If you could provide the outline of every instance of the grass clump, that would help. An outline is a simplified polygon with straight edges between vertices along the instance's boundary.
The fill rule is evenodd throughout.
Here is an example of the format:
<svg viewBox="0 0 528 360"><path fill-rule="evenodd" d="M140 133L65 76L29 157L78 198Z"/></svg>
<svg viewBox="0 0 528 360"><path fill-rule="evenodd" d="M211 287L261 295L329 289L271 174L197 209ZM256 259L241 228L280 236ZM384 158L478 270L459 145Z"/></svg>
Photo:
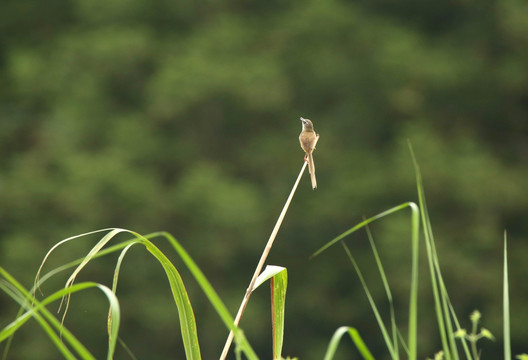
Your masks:
<svg viewBox="0 0 528 360"><path fill-rule="evenodd" d="M269 280L271 291L273 359L282 359L282 349L284 340L285 304L288 277L286 268L278 266L265 266L267 258L306 166L305 162L270 236L245 293L237 315L233 317L204 274L184 248L171 234L164 232L142 235L133 231L115 228L96 231L71 237L59 242L46 254L37 274L33 288L26 289L4 269L0 267L0 289L20 305L20 310L14 320L0 331L0 342L6 343L2 359L7 359L11 342L16 332L31 318L35 319L65 359L95 359L91 352L63 325L72 294L96 288L103 292L109 304L108 321L108 342L107 359L113 358L117 344L121 344L133 359L133 354L119 337L120 311L117 289L122 265L130 248L139 244L159 262L166 275L179 316L180 328L186 359L201 359L200 344L197 332L194 311L179 271L164 253L154 244L153 239L162 239L168 242L191 273L229 332L228 338L219 359L226 359L233 340L236 358L259 359L238 325L251 296L255 289ZM461 327L444 281L430 221L419 166L410 147L415 170L418 199L418 203L407 202L366 219L325 244L313 254L312 258L320 255L337 243L341 244L345 253L358 277L374 314L390 358L394 360L405 359L418 360L418 311L419 251L421 243L425 248L426 258L433 295L435 312L441 348L434 356L434 360L480 360L481 356L476 343L483 338L493 339L491 332L484 328L478 327L481 316L477 310L470 317L472 325L470 333ZM398 212L410 210L411 236L410 240L411 260L410 282L408 303L407 332L403 334L397 321L392 293L382 261L369 228L370 224ZM345 242L346 237L361 229L365 229L389 306L389 321L387 326L352 251ZM97 233L105 234L86 255L44 273L44 265L56 249L71 241L75 241ZM89 262L113 253L120 253L115 266L111 288L94 282L76 282L78 276ZM343 338L350 338L363 359L370 360L374 358L356 327L340 326L332 336L325 354L324 360L333 359ZM504 321L504 360L511 360L507 244L505 234L504 245L503 315ZM38 300L36 295L40 285L55 275L68 270L73 270L63 288ZM60 301L63 314L60 320L47 309L48 304ZM129 238L125 241L117 240L117 234L128 234ZM522 354L515 357L520 360L528 360L528 355Z"/></svg>

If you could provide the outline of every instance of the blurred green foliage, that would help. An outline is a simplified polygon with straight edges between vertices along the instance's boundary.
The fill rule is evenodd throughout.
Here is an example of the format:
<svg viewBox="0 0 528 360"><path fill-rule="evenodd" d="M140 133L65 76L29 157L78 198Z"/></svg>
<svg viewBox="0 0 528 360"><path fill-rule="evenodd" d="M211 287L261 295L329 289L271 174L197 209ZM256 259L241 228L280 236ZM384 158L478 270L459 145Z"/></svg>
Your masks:
<svg viewBox="0 0 528 360"><path fill-rule="evenodd" d="M502 230L509 230L513 354L520 353L526 337L528 284L525 280L528 225L523 217L528 205L528 24L528 6L521 0L436 2L402 1L181 1L3 0L0 17L0 263L29 287L44 253L59 239L103 227L124 227L143 233L166 229L184 244L235 314L269 233L303 160L297 137L301 127L298 116L311 118L322 137L315 155L319 187L314 193L305 177L268 261L288 268L290 282L287 299L284 354L310 359L322 358L331 334L342 324L356 327L377 359L384 357L380 333L344 254L338 248L311 262L307 257L325 242L367 216L416 198L413 171L405 140L411 139L421 165L436 241L453 303L462 318L478 307L486 317L486 325L497 337L497 343L482 345L487 358L500 357ZM125 261L118 293L124 313L121 336L139 358L162 359L182 355L175 311L163 271L146 255L135 249ZM406 305L410 263L409 217L399 216L373 226L373 233L395 289L396 305ZM74 296L67 326L101 357L104 353L105 306L103 298ZM195 309L203 356L207 359L217 357L228 333L188 273L182 271ZM261 358L271 358L269 295L260 289L253 297L241 324ZM35 325L16 337L11 359L56 359L57 353ZM419 324L421 358L432 354L440 348L432 308L421 306ZM348 243L369 279L376 269L364 236L356 235ZM85 277L110 284L113 258L89 267ZM51 259L59 264L83 255L90 243L74 243ZM6 297L0 297L0 324L7 324L17 310ZM420 287L421 304L432 303L430 289ZM352 345L339 349L343 359L355 354ZM127 358L120 349L115 357Z"/></svg>

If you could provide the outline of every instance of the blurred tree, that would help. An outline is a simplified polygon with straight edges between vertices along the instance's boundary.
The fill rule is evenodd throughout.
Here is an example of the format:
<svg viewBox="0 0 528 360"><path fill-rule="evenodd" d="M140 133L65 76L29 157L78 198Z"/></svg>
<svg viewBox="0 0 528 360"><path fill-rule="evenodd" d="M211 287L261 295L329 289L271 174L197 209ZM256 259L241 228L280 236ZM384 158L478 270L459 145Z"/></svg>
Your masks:
<svg viewBox="0 0 528 360"><path fill-rule="evenodd" d="M498 340L501 327L501 253L503 228L510 232L513 350L521 353L528 315L522 311L528 291L521 264L528 253L528 226L521 216L527 206L528 64L528 10L521 0L436 3L372 1L203 2L158 0L64 1L39 2L5 0L0 15L0 263L29 287L41 258L54 243L67 236L104 227L124 227L144 233L165 229L179 238L201 266L234 314L258 258L304 156L298 145L299 116L311 118L322 137L315 155L320 186L314 193L304 178L269 260L288 268L290 276L286 323L285 353L303 358L320 358L333 331L342 324L357 326L378 359L385 356L374 320L343 253L338 249L311 262L306 259L320 245L367 216L416 197L411 162L404 139L411 139L421 164L440 255L453 301L462 319L478 306ZM157 264L136 249L124 265L134 276L124 276L118 294L125 310L122 336L139 358L161 359L180 354L177 319L165 279ZM408 218L401 216L372 226L404 313L408 279ZM188 274L183 271L195 307L204 359L218 356L227 333ZM105 306L88 296L73 300L82 315L72 315L71 326L102 358ZM242 324L262 359L271 357L267 295L262 291L252 299ZM56 355L37 328L31 326L14 341L13 358L56 359ZM431 356L439 347L431 308L423 307L420 322L420 357ZM358 234L348 241L372 283L377 281L365 237ZM78 240L51 259L56 265L81 256L90 244ZM110 283L113 258L91 266L86 277ZM5 297L0 297L0 324L7 324L16 310ZM495 345L485 350L488 358L498 358L502 347ZM420 294L425 304L432 296L424 285ZM85 319L84 310L102 316ZM344 346L343 359L354 352Z"/></svg>

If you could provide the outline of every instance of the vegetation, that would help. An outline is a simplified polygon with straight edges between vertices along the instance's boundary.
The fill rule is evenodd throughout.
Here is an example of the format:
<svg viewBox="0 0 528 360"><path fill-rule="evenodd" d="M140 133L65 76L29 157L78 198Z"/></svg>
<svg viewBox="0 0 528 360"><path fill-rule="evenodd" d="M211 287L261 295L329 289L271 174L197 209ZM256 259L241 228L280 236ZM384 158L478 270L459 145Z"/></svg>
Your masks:
<svg viewBox="0 0 528 360"><path fill-rule="evenodd" d="M32 291L28 291L0 266L0 288L21 306L20 310L15 320L0 332L0 341L7 342L3 358L7 359L13 337L18 329L32 317L38 322L64 357L68 359L96 359L71 332L64 328L64 323L73 293L95 287L103 291L107 297L110 307L108 315L108 342L107 359L114 359L121 315L119 303L116 293L121 266L127 252L133 245L141 244L160 262L167 276L178 311L183 346L186 359L201 359L201 354L194 313L183 281L177 269L164 253L159 250L148 238L165 237L193 275L230 332L220 358L227 359L233 338L237 358L259 359L238 325L251 295L264 281L271 280L271 302L273 349L273 359L282 359L287 281L287 269L277 266L268 266L262 271L264 265L306 166L304 164L261 257L236 317L232 318L221 299L196 264L174 237L166 233L152 234L145 237L137 233L120 229L101 230L92 233L108 232L83 258L61 266L48 273L41 279L40 275L45 263L55 250L66 243L91 234L70 237L57 243L47 254L38 271ZM443 349L435 354L435 360L459 360L459 350L454 342L456 338L461 340L467 359L479 360L481 354L477 349L477 342L482 338L495 339L490 331L484 328L477 332L481 314L477 310L471 314L472 329L470 333L460 327L453 305L450 301L439 265L439 261L425 202L424 192L418 167L415 163L421 212L414 203L405 203L366 220L334 239L314 253L316 257L340 240L363 286L383 336L390 358L394 360L400 360L400 347L405 351L405 357L412 360L417 359L418 267L419 230L421 217L435 303L435 308ZM368 236L385 289L390 308L390 334L355 259L343 239L347 236L372 222L410 207L412 214L412 263L409 304L408 337L404 339L396 322L394 306L389 283L370 231ZM115 266L112 289L100 284L88 282L73 285L81 271L93 260L118 250L122 250ZM374 359L355 327L342 326L334 333L325 355L325 360L333 359L342 336L348 333L364 360ZM504 317L504 360L511 360L508 269L506 242L505 238L504 257L503 311ZM35 296L43 282L56 274L73 266L77 266L66 282L64 289L56 292L39 302ZM64 314L60 323L44 306L62 297L59 311L64 306ZM120 232L128 232L136 238L111 247L105 247ZM131 358L136 358L126 344L120 340L124 350L128 352ZM64 332L66 344L62 341Z"/></svg>
<svg viewBox="0 0 528 360"><path fill-rule="evenodd" d="M528 204L526 136L528 132L527 71L528 12L524 3L517 0L420 4L415 1L385 2L296 1L236 2L149 1L141 0L95 2L57 0L38 2L6 0L0 14L0 263L28 292L43 256L60 239L102 228L133 229L142 235L159 228L179 240L218 293L230 315L235 314L263 247L304 155L297 142L301 116L311 118L321 138L314 153L319 185L315 192L304 177L267 261L289 269L283 355L323 359L331 336L341 324L355 327L376 360L387 356L386 342L359 281L348 272L349 259L339 247L330 247L324 255L308 260L314 251L368 214L375 214L404 202L420 203L413 190L415 182L405 140L412 140L428 191L428 211L434 223L436 249L450 300L463 319L477 308L497 340L478 342L484 358L495 359L503 357L502 269L503 265L503 230L508 229L512 357L525 351L527 313L524 309L528 289L523 263L528 254L528 225L522 218ZM133 245L122 264L119 286L120 336L137 358L184 358L179 319L163 266L150 254ZM408 213L399 212L370 228L391 288L396 322L405 324L408 316L409 276L412 264ZM157 238L153 243L181 273L195 314L202 358L218 358L228 331L169 242ZM106 299L91 290L73 294L65 325L97 359L108 353ZM258 288L240 323L249 342L260 358L272 358L268 294ZM418 317L419 358L430 357L442 348L429 281L420 276L418 305ZM21 359L55 359L61 354L32 320L18 330L9 353ZM386 292L369 245L369 236L359 232L346 242L375 299L382 299ZM87 253L101 238L94 234L59 247L46 262L51 270ZM111 290L117 255L88 263L76 282L104 284ZM0 295L0 325L12 323L19 305ZM45 298L53 295L68 280L55 275L40 286ZM347 359L359 353L349 341L341 342L336 357ZM390 319L390 305L379 303L382 319ZM123 348L116 344L116 358L126 357ZM429 273L426 261L420 261L420 272Z"/></svg>

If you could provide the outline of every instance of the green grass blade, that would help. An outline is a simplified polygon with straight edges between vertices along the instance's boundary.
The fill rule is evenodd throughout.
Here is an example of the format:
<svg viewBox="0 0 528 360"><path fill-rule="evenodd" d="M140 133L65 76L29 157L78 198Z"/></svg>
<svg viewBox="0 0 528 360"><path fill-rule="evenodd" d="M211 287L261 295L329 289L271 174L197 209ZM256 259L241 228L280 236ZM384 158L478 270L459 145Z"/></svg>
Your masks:
<svg viewBox="0 0 528 360"><path fill-rule="evenodd" d="M418 270L419 242L419 234L420 212L416 204L408 202L392 208L365 220L330 241L315 252L311 257L312 258L319 255L337 242L344 239L345 237L375 221L389 215L407 208L411 208L412 220L411 224L412 230L412 258L411 285L409 305L409 332L408 345L402 342L403 346L409 354L409 359L415 360L417 355L417 326ZM363 287L367 293L373 310L392 358L397 360L399 357L397 350L398 345L397 336L398 331L395 325L392 326L392 334L393 340L391 341L386 329L373 300L354 260L345 244L343 243L346 252L361 280ZM378 267L387 291L388 285L384 271L376 251L374 247L373 249ZM391 300L390 289L387 294ZM391 324L395 324L395 321L391 320Z"/></svg>
<svg viewBox="0 0 528 360"><path fill-rule="evenodd" d="M424 229L428 234L426 242L430 249L430 256L428 250L428 259L430 259L434 270L435 290L440 294L441 302L440 312L436 313L441 315L441 324L445 330L445 336L448 347L444 348L444 356L451 356L455 359L459 358L454 336L455 328L457 330L461 329L459 322L449 297L441 272L438 255L436 251L436 247L427 209L426 207L423 214L426 221ZM460 338L467 360L472 360L472 358L467 342L465 338ZM426 201L424 196L423 200L424 205ZM421 192L424 193L422 186ZM449 351L445 350L446 349L452 349ZM452 322L454 322L454 326L453 328Z"/></svg>
<svg viewBox="0 0 528 360"><path fill-rule="evenodd" d="M41 285L47 281L48 279L61 272L67 270L76 266L80 264L85 259L83 257L62 265L40 276L38 280L38 284ZM132 242L137 242L137 238L132 240L124 241L122 243L105 248L98 252L94 257L95 258L101 257L112 253L118 251L122 249ZM2 355L2 360L6 360L14 332L13 332L7 342ZM16 318L20 317L24 312L24 307L21 307L19 311L16 316ZM36 284L30 291L30 293L35 294L36 288ZM104 229L89 233L90 234L102 231L108 231L108 229ZM149 238L153 235L149 234L144 236L147 238Z"/></svg>
<svg viewBox="0 0 528 360"><path fill-rule="evenodd" d="M189 299L182 280L177 270L164 254L145 237L135 232L123 229L114 228L100 230L68 238L56 244L47 254L39 269L35 283L35 289L38 286L40 273L46 260L55 249L66 242L83 236L105 231L109 231L90 251L83 259L69 278L65 287L70 287L79 273L91 260L95 259L105 245L118 234L122 232L127 232L135 236L160 263L165 270L178 311L180 322L181 333L186 354L187 359L201 359L195 319ZM115 345L117 338L111 338ZM66 305L66 313L68 306L69 296ZM111 321L109 325L110 330L113 325ZM134 242L127 242L127 245Z"/></svg>
<svg viewBox="0 0 528 360"><path fill-rule="evenodd" d="M198 283L228 329L234 331L237 344L237 348L244 352L246 357L251 360L258 359L257 355L251 347L244 334L238 327L234 326L234 320L227 309L225 305L216 292L203 273L191 257L176 239L170 234L166 232L160 232L153 235L166 238L180 256Z"/></svg>
<svg viewBox="0 0 528 360"><path fill-rule="evenodd" d="M443 312L447 340L450 350L450 354L454 360L458 360L459 359L456 341L454 334L455 332L453 325L453 319L458 323L458 320L452 306L446 286L442 276L434 239L429 221L428 215L427 214L428 227L431 232L430 236L433 258L433 262L436 275L437 278L441 296L441 304Z"/></svg>
<svg viewBox="0 0 528 360"><path fill-rule="evenodd" d="M287 284L287 273L285 269L271 279L271 293L272 315L273 355L275 359L282 359L282 351L284 336L285 303Z"/></svg>
<svg viewBox="0 0 528 360"><path fill-rule="evenodd" d="M466 357L467 360L472 360L472 357L468 346L467 341L465 338L461 338L461 343L463 347ZM450 312L452 317L455 324L456 330L461 330L461 327L459 322L457 318L453 307L451 303L449 303L450 307Z"/></svg>
<svg viewBox="0 0 528 360"><path fill-rule="evenodd" d="M76 239L97 233L108 231L112 231L116 229L108 228L106 229L102 229L89 232L78 235L73 236L62 240L53 246L48 252L45 256L37 272L34 283L34 287L33 288L35 292L39 288L40 280L40 275L47 260L54 250L66 243L75 239ZM85 257L82 257L81 264L85 259Z"/></svg>
<svg viewBox="0 0 528 360"><path fill-rule="evenodd" d="M98 288L106 295L110 303L110 310L111 318L109 315L109 329L108 333L109 339L107 356L107 360L112 360L115 351L116 343L118 338L118 334L120 321L120 309L119 304L117 298L112 290L105 286L98 284Z"/></svg>
<svg viewBox="0 0 528 360"><path fill-rule="evenodd" d="M66 288L70 287L74 282L77 276L80 272L97 254L114 236L121 232L125 232L128 230L113 228L115 229L107 229L99 230L75 236L62 240L50 249L44 258L40 266L35 279L35 289L39 287L40 274L48 258L55 249L67 242L87 235L110 230L89 252L83 259L82 261L76 268L68 279L64 287ZM66 297L66 301L65 310L61 321L64 322L68 310L70 298L69 292ZM59 307L59 311L63 304L64 300L63 298Z"/></svg>
<svg viewBox="0 0 528 360"><path fill-rule="evenodd" d="M135 240L126 246L121 252L118 258L114 272L112 287L112 292L115 296L116 293L121 265L126 254L131 247L136 244L140 244L140 240ZM112 308L110 306L108 316L108 326L107 324L109 336L109 338L112 331L113 323L112 325L113 319L113 315Z"/></svg>
<svg viewBox="0 0 528 360"><path fill-rule="evenodd" d="M29 319L29 316L33 317L40 325L61 353L68 359L74 359L76 358L64 344L63 340L67 342L78 354L82 359L95 359L85 347L65 328L61 324L44 306L59 299L66 294L68 290L63 289L49 296L40 303L32 298L32 294L28 291L20 284L8 273L4 269L0 267L0 275L6 279L17 292L19 296L14 299L27 310L28 316L24 314L8 325L9 332L18 328ZM79 291L91 286L84 283L75 287L72 291ZM58 334L61 333L62 337Z"/></svg>
<svg viewBox="0 0 528 360"><path fill-rule="evenodd" d="M367 236L379 271L383 284L389 304L392 338L392 345L395 351L395 355L392 360L399 360L398 331L395 318L394 306L392 295L384 269L378 252L373 239L369 226L367 224L366 228Z"/></svg>
<svg viewBox="0 0 528 360"><path fill-rule="evenodd" d="M402 333L401 333L398 328L398 336L400 343L402 346L407 355L409 355L410 352L407 344L406 343L405 339L403 337Z"/></svg>
<svg viewBox="0 0 528 360"><path fill-rule="evenodd" d="M180 328L187 360L201 359L199 344L194 313L182 279L180 275L174 266L170 261L152 242L138 234L136 234L150 253L159 261L166 273L173 295L174 300L177 306L180 323Z"/></svg>
<svg viewBox="0 0 528 360"><path fill-rule="evenodd" d="M504 258L503 281L503 319L504 353L504 360L511 360L511 349L510 326L510 319L509 296L509 290L508 269L507 246L507 234L505 230L504 235Z"/></svg>
<svg viewBox="0 0 528 360"><path fill-rule="evenodd" d="M65 288L71 286L74 282L77 276L80 272L95 256L107 243L115 237L119 233L127 230L121 229L113 229L103 237L89 252L82 261L73 272L68 279L66 283ZM66 316L66 310L64 314Z"/></svg>
<svg viewBox="0 0 528 360"><path fill-rule="evenodd" d="M278 274L282 272L287 272L287 269L283 267L279 266L271 265L267 265L266 267L258 277L255 282L253 289L253 291L256 289L268 280L271 279Z"/></svg>
<svg viewBox="0 0 528 360"><path fill-rule="evenodd" d="M413 203L409 203L412 215L412 221L411 225L412 231L412 258L411 281L409 308L408 340L409 352L409 360L417 360L417 324L418 302L418 285L419 279L418 275L419 269L418 270L419 262L419 234L420 220L419 209L417 205Z"/></svg>
<svg viewBox="0 0 528 360"><path fill-rule="evenodd" d="M447 344L447 340L440 297L440 290L438 285L434 266L431 233L429 226L425 201L424 190L422 186L421 174L419 170L419 166L416 160L411 144L409 143L410 151L414 166L417 188L420 209L420 213L423 225L424 239L425 240L428 263L431 279L431 283L435 305L435 311L443 349L446 360L451 360L450 352Z"/></svg>
<svg viewBox="0 0 528 360"><path fill-rule="evenodd" d="M72 268L82 263L85 258L86 257L82 257L62 265L56 268L51 270L43 275L40 275L38 282L39 285L43 284L45 281L59 273ZM115 245L109 246L104 248L94 255L92 259L95 259L121 250L127 246L131 243L137 243L137 238L127 240ZM145 238L150 239L155 234L144 235ZM31 292L35 292L35 287L31 288ZM107 231L110 229L104 229L103 231ZM87 235L86 233L82 235Z"/></svg>
<svg viewBox="0 0 528 360"><path fill-rule="evenodd" d="M254 288L255 289L268 279L271 279L271 297L272 319L273 354L273 359L281 359L284 334L284 325L285 303L287 284L287 272L286 268L278 266L272 266L268 265L262 273L260 274L255 283Z"/></svg>
<svg viewBox="0 0 528 360"><path fill-rule="evenodd" d="M311 259L319 255L326 250L344 238L358 230L373 222L386 216L397 212L410 206L409 203L404 203L400 205L387 210L367 219L351 228L335 238L330 241L320 248L310 256Z"/></svg>
<svg viewBox="0 0 528 360"><path fill-rule="evenodd" d="M51 339L60 352L68 359L77 359L65 345L63 340L75 350L80 358L85 359L95 359L90 353L45 307L47 305L62 298L67 295L90 288L95 287L99 288L106 296L111 306L114 316L113 325L111 330L108 348L107 359L112 359L115 349L115 345L118 333L119 325L119 317L120 311L117 299L110 289L105 286L96 283L88 282L74 285L58 291L50 295L40 302L33 298L30 292L26 290L12 277L7 273L4 269L0 268L0 273L6 280L11 285L11 289L16 289L18 295L14 298L28 311L18 317L10 324L0 332L0 341L10 336L19 328L31 317L35 318Z"/></svg>
<svg viewBox="0 0 528 360"><path fill-rule="evenodd" d="M434 243L434 239L426 205L425 192L423 186L420 169L413 151L411 143L408 143L414 167L418 194L421 220L422 220L424 237L433 293L435 304L435 311L444 354L446 360L457 360L458 356L449 312L449 302L447 296L447 292L442 277Z"/></svg>
<svg viewBox="0 0 528 360"><path fill-rule="evenodd" d="M349 249L345 243L341 242L343 247L359 278L367 297L379 326L383 336L385 343L390 354L392 359L396 359L396 352L392 343L388 332L379 312L377 307L364 278L355 259L352 255Z"/></svg>
<svg viewBox="0 0 528 360"><path fill-rule="evenodd" d="M112 292L115 294L117 290L118 280L121 267L123 261L125 256L128 251L132 246L137 244L141 244L140 240L135 240L127 245L121 252L116 263L116 266L114 272L112 287Z"/></svg>
<svg viewBox="0 0 528 360"><path fill-rule="evenodd" d="M404 348L408 353L408 359L412 360L416 360L417 356L417 323L418 301L418 291L419 241L420 213L418 206L411 202L407 203L411 210L411 242L412 252L411 259L412 263L411 272L411 278L409 302L408 340L408 346L403 340L401 342ZM378 253L369 230L367 226L367 232L369 239L385 289L389 302L391 314L391 323L393 338L393 342L396 353L396 359L399 358L398 349L398 339L402 336L398 336L399 332L396 325L393 303L389 285Z"/></svg>
<svg viewBox="0 0 528 360"><path fill-rule="evenodd" d="M418 206L411 202L407 203L411 210L411 238L412 258L411 278L409 302L408 340L408 346L404 341L400 341L407 352L409 360L416 360L417 356L417 326L418 296L418 276L419 254L419 238L420 214ZM396 358L399 358L398 349L398 344L399 332L396 325L392 297L386 276L378 253L369 230L367 226L367 232L376 261L385 289L389 302L391 314L391 323L393 338L393 342L396 353Z"/></svg>
<svg viewBox="0 0 528 360"><path fill-rule="evenodd" d="M362 356L364 360L374 360L374 358L363 341L358 332L355 328L351 327L345 326L338 328L332 337L328 347L325 355L324 360L332 360L336 352L341 339L344 334L348 333L351 339Z"/></svg>
<svg viewBox="0 0 528 360"><path fill-rule="evenodd" d="M133 360L138 360L137 358L132 351L123 340L119 337L118 336L118 341L121 346L129 357Z"/></svg>
<svg viewBox="0 0 528 360"><path fill-rule="evenodd" d="M186 324L180 322L180 326L187 329L182 331L182 337L189 336L184 342L186 349L190 348L194 358L198 358L199 351L195 320L185 288L176 269L164 255L148 240L157 237L164 237L175 248L205 293L228 328L234 330L236 339L239 347L249 360L259 359L245 337L244 333L234 325L233 320L227 309L215 291L196 264L174 237L166 232L156 232L143 236L130 230L109 228L90 232L65 239L55 245L46 255L39 269L35 282L34 290L46 280L60 272L76 266L76 274L91 260L123 249L132 243L136 243L139 239L160 262L166 271L177 306L182 305L182 310L178 307L179 314L183 312L181 316L191 322ZM44 264L53 251L59 246L69 241L89 235L106 231L111 231L93 247L89 254L89 260L86 256L63 265L41 276ZM128 232L137 238L124 241L119 244L105 248L101 248L110 241L112 237L121 232ZM179 298L183 299L188 305L180 304ZM73 283L74 279L70 279L69 284ZM113 287L118 286L114 283ZM160 255L159 259L156 255Z"/></svg>
<svg viewBox="0 0 528 360"><path fill-rule="evenodd" d="M24 309L29 307L27 303L27 299L8 281L4 280L0 280L0 289L6 294L22 306L22 314L16 317L16 319L6 326L0 331L0 342L2 342L6 339L11 337L23 324L31 318L31 314L28 312L24 313Z"/></svg>

